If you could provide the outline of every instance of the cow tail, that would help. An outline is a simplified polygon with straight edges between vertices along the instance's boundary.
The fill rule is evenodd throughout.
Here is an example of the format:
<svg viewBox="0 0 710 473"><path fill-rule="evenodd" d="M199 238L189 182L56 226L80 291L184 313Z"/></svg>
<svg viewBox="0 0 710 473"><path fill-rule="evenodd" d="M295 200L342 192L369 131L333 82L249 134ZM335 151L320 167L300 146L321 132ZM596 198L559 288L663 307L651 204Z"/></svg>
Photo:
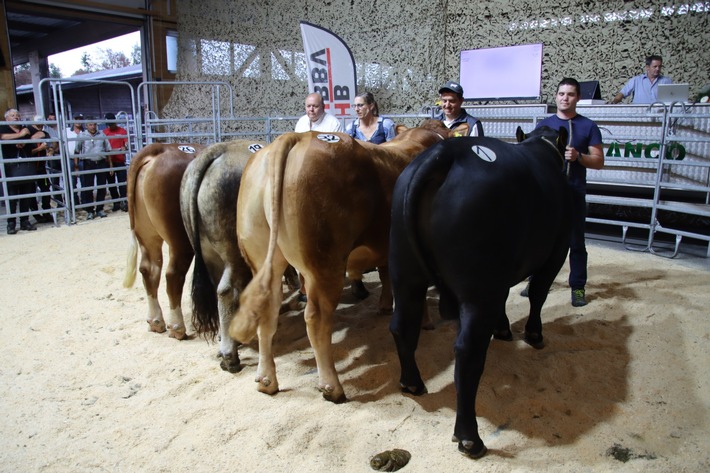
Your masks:
<svg viewBox="0 0 710 473"><path fill-rule="evenodd" d="M130 227L131 231L126 268L123 284L125 288L129 288L133 286L136 278L137 264L138 242L135 232L135 193L136 183L141 170L150 157L154 156L155 145L142 148L132 159L128 170L127 181L127 201Z"/></svg>
<svg viewBox="0 0 710 473"><path fill-rule="evenodd" d="M430 280L438 286L440 282L433 265L422 249L423 247L419 236L420 230L417 226L419 219L418 213L421 203L421 198L425 191L436 182L443 182L451 167L455 158L450 154L439 154L439 146L435 145L427 150L414 161L411 166L411 176L404 191L403 202L403 220L407 237L420 266L424 269Z"/></svg>
<svg viewBox="0 0 710 473"><path fill-rule="evenodd" d="M191 290L192 310L192 323L196 331L206 337L214 338L219 330L219 315L216 288L207 268L201 248L199 225L198 194L205 175L214 161L224 153L225 146L214 145L210 147L195 160L191 164L183 179L181 193L188 193L188 214L189 222L185 222L185 227L194 250L194 264Z"/></svg>
<svg viewBox="0 0 710 473"><path fill-rule="evenodd" d="M127 257L127 261L123 284L124 288L131 288L135 282L137 271L137 252L138 245L135 231L131 230L131 234L129 242L129 249Z"/></svg>
<svg viewBox="0 0 710 473"><path fill-rule="evenodd" d="M272 187L271 198L270 223L270 231L269 244L266 258L259 274L254 279L258 279L261 290L266 294L270 290L271 284L273 261L273 257L276 250L283 195L283 185L285 169L288 155L291 150L297 143L302 136L296 133L292 133L287 135L283 135L272 144L269 148L269 168Z"/></svg>

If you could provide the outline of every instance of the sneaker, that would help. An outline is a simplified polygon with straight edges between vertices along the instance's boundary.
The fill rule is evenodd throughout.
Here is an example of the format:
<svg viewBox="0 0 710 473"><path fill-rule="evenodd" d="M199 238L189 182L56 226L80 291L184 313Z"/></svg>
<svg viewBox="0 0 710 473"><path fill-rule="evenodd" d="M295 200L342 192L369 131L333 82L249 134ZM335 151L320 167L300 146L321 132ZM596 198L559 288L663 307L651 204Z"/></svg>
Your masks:
<svg viewBox="0 0 710 473"><path fill-rule="evenodd" d="M585 289L572 289L571 294L571 305L575 307L581 307L587 305L587 302L585 296Z"/></svg>
<svg viewBox="0 0 710 473"><path fill-rule="evenodd" d="M128 212L128 206L126 202L122 202L121 205L121 210L124 212Z"/></svg>
<svg viewBox="0 0 710 473"><path fill-rule="evenodd" d="M13 235L18 233L16 232L18 232L14 223L12 224L8 224L7 227L7 234L9 235Z"/></svg>
<svg viewBox="0 0 710 473"><path fill-rule="evenodd" d="M100 212L99 210L96 214L97 217L103 218L107 217L107 215L102 209Z"/></svg>
<svg viewBox="0 0 710 473"><path fill-rule="evenodd" d="M21 223L20 228L22 230L29 231L33 231L37 230L36 226L30 222L28 221L26 221Z"/></svg>
<svg viewBox="0 0 710 473"><path fill-rule="evenodd" d="M118 203L114 203L112 209L113 212L118 212L120 210L121 206L122 205Z"/></svg>
<svg viewBox="0 0 710 473"><path fill-rule="evenodd" d="M88 212L87 216L87 220L93 220L94 218L94 213L92 212Z"/></svg>
<svg viewBox="0 0 710 473"><path fill-rule="evenodd" d="M520 295L520 296L524 297L528 297L529 295L529 283L521 290Z"/></svg>

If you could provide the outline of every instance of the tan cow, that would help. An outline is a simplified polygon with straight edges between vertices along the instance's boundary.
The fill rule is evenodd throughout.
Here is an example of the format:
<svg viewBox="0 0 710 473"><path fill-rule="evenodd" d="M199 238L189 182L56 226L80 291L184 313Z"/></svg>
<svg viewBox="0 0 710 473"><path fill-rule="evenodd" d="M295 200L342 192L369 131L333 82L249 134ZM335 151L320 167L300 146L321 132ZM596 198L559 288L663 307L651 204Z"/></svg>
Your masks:
<svg viewBox="0 0 710 473"><path fill-rule="evenodd" d="M279 391L272 348L282 294L281 275L289 263L304 277L308 300L304 314L319 373L319 388L327 400L338 403L347 399L335 369L331 347L332 317L342 291L344 274L359 275L371 267L386 268L392 192L396 179L407 164L420 152L442 139L448 132L439 121L429 121L425 126L404 131L390 142L378 145L362 142L340 133L287 133L253 156L244 171L237 204L237 231L240 248L255 276L240 297L240 307L230 327L230 336L245 343L259 335L259 361L256 377L259 391L271 394ZM383 297L392 298L388 275L381 272Z"/></svg>
<svg viewBox="0 0 710 473"><path fill-rule="evenodd" d="M136 277L137 246L140 245L141 255L140 270L148 299L148 322L150 331L161 333L165 332L166 326L157 293L160 281L163 258L163 242L167 242L169 249L169 260L166 272L167 290L170 308L167 326L169 336L181 340L187 336L181 305L182 293L186 275L194 254L181 217L179 201L181 180L188 165L204 147L200 145L150 144L139 151L132 159L128 171L127 190L131 237L124 287L132 287Z"/></svg>

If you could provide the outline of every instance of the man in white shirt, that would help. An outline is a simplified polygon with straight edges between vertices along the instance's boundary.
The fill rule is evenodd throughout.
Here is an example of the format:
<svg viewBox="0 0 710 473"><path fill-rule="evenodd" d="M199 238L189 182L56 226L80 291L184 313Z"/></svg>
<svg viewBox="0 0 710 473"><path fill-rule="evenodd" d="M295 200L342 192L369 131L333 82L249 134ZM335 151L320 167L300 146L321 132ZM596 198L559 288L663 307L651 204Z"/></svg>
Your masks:
<svg viewBox="0 0 710 473"><path fill-rule="evenodd" d="M295 132L306 132L310 131L329 132L343 132L341 121L324 111L323 97L318 93L311 93L306 98L305 104L306 114L299 119L295 127Z"/></svg>

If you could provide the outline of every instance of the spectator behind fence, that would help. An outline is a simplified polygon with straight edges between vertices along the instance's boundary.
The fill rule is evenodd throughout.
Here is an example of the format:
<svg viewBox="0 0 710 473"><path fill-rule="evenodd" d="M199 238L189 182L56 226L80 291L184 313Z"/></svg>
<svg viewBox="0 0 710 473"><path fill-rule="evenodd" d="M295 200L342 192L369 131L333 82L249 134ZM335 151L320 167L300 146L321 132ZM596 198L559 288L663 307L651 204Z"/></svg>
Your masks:
<svg viewBox="0 0 710 473"><path fill-rule="evenodd" d="M41 193L48 193L40 198L41 202L42 210L47 211L51 209L51 204L50 187L47 175L47 160L35 161L35 174L42 177L38 178L35 182ZM48 157L48 150L52 145L48 141L30 144L31 154L32 158ZM30 126L31 138L34 140L42 140L51 138L50 134L45 130L45 126L39 122ZM52 218L47 212L40 214L36 214L35 218L38 222L43 223L51 222ZM37 199L33 198L30 203L30 211L39 211ZM35 115L33 119L37 122L45 119L42 115Z"/></svg>
<svg viewBox="0 0 710 473"><path fill-rule="evenodd" d="M87 219L91 220L96 216L102 218L107 216L103 209L105 197L108 171L112 166L108 154L110 150L106 136L98 131L96 122L89 121L86 125L87 129L81 132L75 148L75 171L79 170L79 161L83 162L84 171L92 171L81 175L81 184L82 188L81 199L83 205L95 202L95 207L86 207ZM96 196L94 201L94 181L96 181ZM94 117L87 117L88 121Z"/></svg>
<svg viewBox="0 0 710 473"><path fill-rule="evenodd" d="M67 137L67 154L66 158L68 169L72 169L78 171L83 171L83 163L78 159L78 169L76 169L77 160L74 156L78 138L82 131L84 131L84 127L82 123L73 123L73 125L67 129L66 135ZM75 176L72 180L75 190L78 188L81 180L80 176ZM75 204L79 205L81 201L79 192L75 191L74 198ZM84 120L84 116L81 114L75 114L73 118L76 120Z"/></svg>
<svg viewBox="0 0 710 473"><path fill-rule="evenodd" d="M329 132L343 132L341 123L337 118L325 112L323 98L319 93L311 93L306 98L305 104L306 114L299 119L295 127L295 132L306 132L310 131Z"/></svg>
<svg viewBox="0 0 710 473"><path fill-rule="evenodd" d="M57 140L59 139L59 134L56 125L48 124L44 126L44 131L48 133L52 139ZM47 121L56 121L56 114L52 112L49 112L46 117Z"/></svg>
<svg viewBox="0 0 710 473"><path fill-rule="evenodd" d="M370 142L376 144L380 144L390 140L395 137L395 124L391 119L385 118L379 116L379 109L372 93L366 92L356 96L353 105L358 117L346 129L346 133L357 139Z"/></svg>
<svg viewBox="0 0 710 473"><path fill-rule="evenodd" d="M126 164L126 156L125 151L128 149L127 131L123 128L117 125L115 121L108 121L107 128L102 131L108 138L110 148L114 151L119 150L125 152L119 154L112 154L110 158L111 159L113 172L109 174L109 189L112 199L122 199L122 202L113 202L113 212L120 210L127 212L128 208L126 198L127 194L126 181L127 173L125 168ZM116 115L112 113L108 113L104 116L106 120L116 120Z"/></svg>
<svg viewBox="0 0 710 473"><path fill-rule="evenodd" d="M9 142L7 140L17 140L30 139L31 131L23 125L7 124L0 126L0 137L3 160L27 158L26 144ZM35 187L33 179L7 182L9 202L8 214L17 213L18 206L21 213L29 212L29 207ZM5 177L10 178L33 176L36 167L32 161L25 162L5 163ZM5 122L20 121L20 113L15 109L9 109L4 113ZM22 230L32 231L37 229L29 220L29 216L20 216L20 226ZM17 234L16 217L7 217L7 234Z"/></svg>

